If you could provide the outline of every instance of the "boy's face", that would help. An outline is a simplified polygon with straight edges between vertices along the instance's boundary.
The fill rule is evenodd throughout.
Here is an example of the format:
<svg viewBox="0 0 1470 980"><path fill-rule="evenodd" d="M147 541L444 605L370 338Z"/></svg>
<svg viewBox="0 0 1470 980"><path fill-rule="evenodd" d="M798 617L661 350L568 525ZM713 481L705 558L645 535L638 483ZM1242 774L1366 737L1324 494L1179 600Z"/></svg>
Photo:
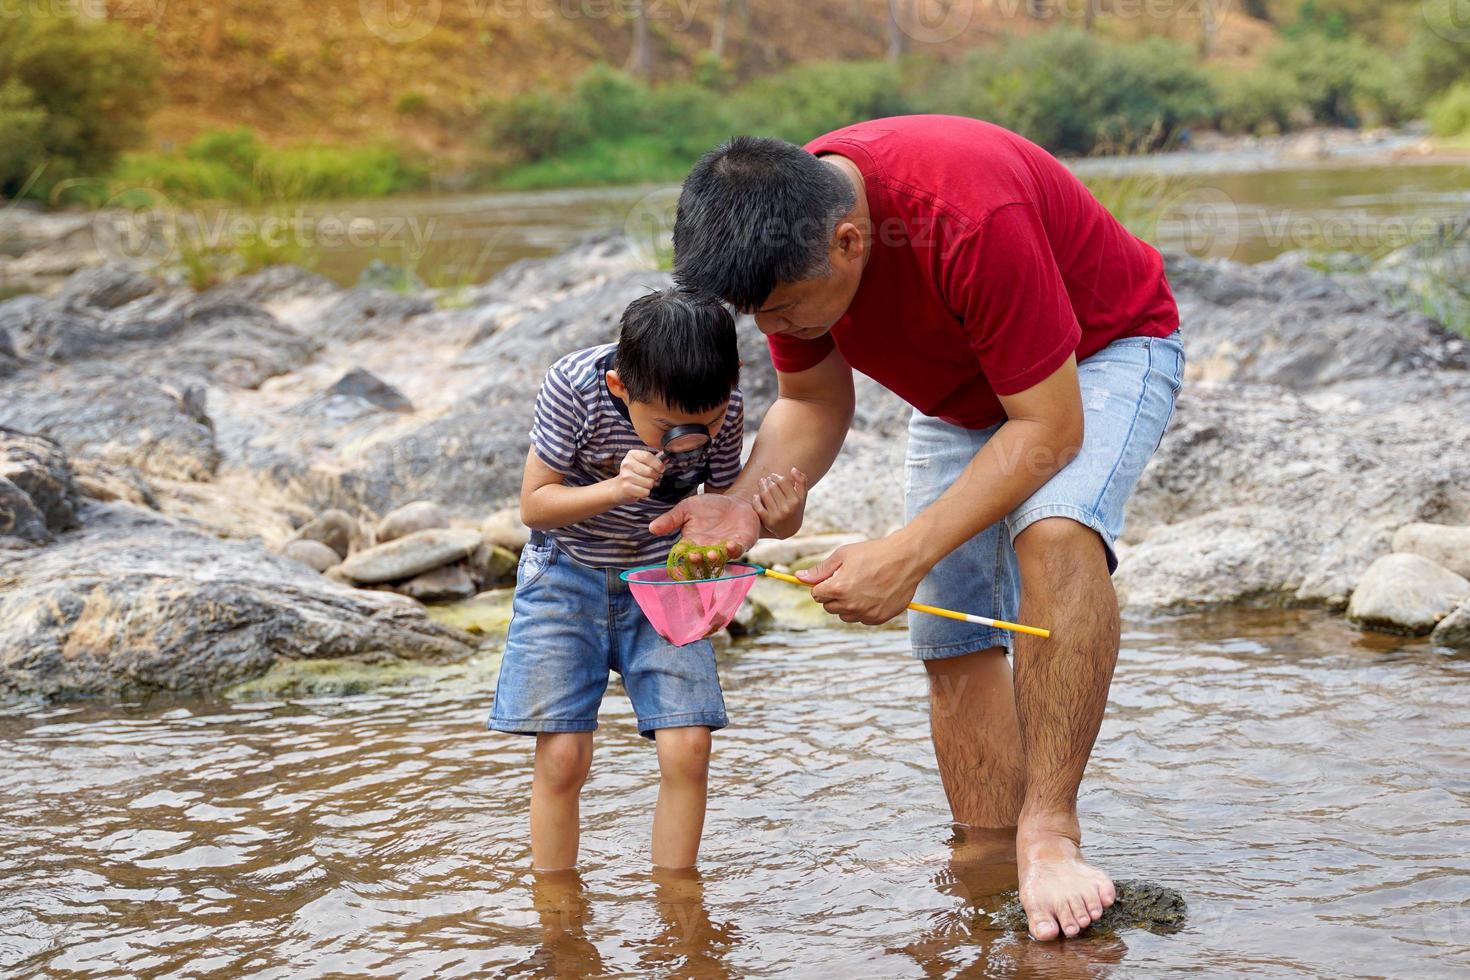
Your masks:
<svg viewBox="0 0 1470 980"><path fill-rule="evenodd" d="M689 413L671 407L659 401L636 401L629 398L627 390L615 371L607 371L606 380L609 391L627 406L630 418L636 433L652 451L661 451L663 438L672 428L682 425L698 425L706 428L712 441L721 429L728 406L728 397L716 407L699 413Z"/></svg>

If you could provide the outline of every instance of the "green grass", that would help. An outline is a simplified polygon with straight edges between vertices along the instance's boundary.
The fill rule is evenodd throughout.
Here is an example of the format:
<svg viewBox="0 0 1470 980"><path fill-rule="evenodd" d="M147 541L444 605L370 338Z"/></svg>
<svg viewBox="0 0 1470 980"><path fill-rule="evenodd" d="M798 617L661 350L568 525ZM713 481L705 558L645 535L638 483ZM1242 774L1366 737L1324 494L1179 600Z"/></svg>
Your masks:
<svg viewBox="0 0 1470 980"><path fill-rule="evenodd" d="M682 180L699 155L680 145L671 145L658 136L641 135L623 140L600 140L562 155L515 166L492 178L493 187L508 190L532 190L580 186L594 186Z"/></svg>

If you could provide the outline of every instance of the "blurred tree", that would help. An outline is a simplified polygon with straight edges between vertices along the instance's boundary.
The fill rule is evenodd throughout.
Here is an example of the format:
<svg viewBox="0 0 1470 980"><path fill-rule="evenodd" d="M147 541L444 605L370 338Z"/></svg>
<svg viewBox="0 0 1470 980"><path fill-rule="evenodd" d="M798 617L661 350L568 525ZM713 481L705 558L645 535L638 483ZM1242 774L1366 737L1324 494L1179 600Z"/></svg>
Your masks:
<svg viewBox="0 0 1470 980"><path fill-rule="evenodd" d="M717 59L724 59L728 35L730 14L735 13L739 17L743 36L749 35L750 15L747 0L720 0L713 29L711 43L711 51Z"/></svg>
<svg viewBox="0 0 1470 980"><path fill-rule="evenodd" d="M888 60L898 62L908 50L908 36L907 31L910 0L887 0L888 16L887 22L888 34Z"/></svg>
<svg viewBox="0 0 1470 980"><path fill-rule="evenodd" d="M633 42L626 68L627 72L637 78L647 81L651 79L653 72L653 60L647 12L644 0L631 0L629 8L633 31Z"/></svg>

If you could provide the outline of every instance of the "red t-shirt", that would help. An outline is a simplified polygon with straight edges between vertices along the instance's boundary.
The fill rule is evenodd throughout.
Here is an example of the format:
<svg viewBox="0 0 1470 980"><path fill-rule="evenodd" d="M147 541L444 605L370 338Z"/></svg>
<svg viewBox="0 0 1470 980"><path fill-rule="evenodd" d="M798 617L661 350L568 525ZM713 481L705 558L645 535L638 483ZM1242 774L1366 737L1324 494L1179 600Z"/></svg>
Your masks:
<svg viewBox="0 0 1470 980"><path fill-rule="evenodd" d="M1058 160L1034 144L998 126L967 118L927 115L873 120L833 132L806 145L809 152L838 154L852 160L863 173L873 225L872 252L851 306L827 334L812 340L773 335L768 341L776 369L793 374L817 365L835 346L849 363L925 413L968 428L985 428L1007 417L997 397L1023 391L1050 376L1074 352L1079 362L1121 336L1168 336L1180 321L1159 253L1127 231Z"/></svg>

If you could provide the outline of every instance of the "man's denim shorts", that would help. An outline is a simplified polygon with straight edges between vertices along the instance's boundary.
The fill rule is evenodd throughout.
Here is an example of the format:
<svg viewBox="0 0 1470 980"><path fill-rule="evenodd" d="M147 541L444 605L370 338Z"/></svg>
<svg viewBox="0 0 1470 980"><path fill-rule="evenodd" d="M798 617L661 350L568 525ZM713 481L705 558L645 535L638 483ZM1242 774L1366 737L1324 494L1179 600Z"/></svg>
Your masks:
<svg viewBox="0 0 1470 980"><path fill-rule="evenodd" d="M1016 622L1020 601L1020 581L1013 541L1028 526L1047 517L1066 517L1096 531L1105 545L1110 572L1116 569L1115 541L1123 530L1125 504L1166 430L1182 380L1185 357L1178 330L1167 338L1120 338L1077 365L1085 418L1084 443L1080 454L1005 518L974 537L938 563L920 585L914 601L998 619ZM910 520L948 489L1000 426L971 431L915 412L910 422L905 479L907 516ZM944 659L987 648L1012 646L1011 632L917 613L909 613L910 641L918 659Z"/></svg>
<svg viewBox="0 0 1470 980"><path fill-rule="evenodd" d="M492 730L516 733L595 731L599 708L612 671L619 672L637 717L639 732L650 739L657 729L692 726L720 729L728 724L713 648L707 640L677 648L657 635L620 578L620 570L584 567L558 548L549 536L537 533L521 554L509 629L489 725Z"/></svg>

